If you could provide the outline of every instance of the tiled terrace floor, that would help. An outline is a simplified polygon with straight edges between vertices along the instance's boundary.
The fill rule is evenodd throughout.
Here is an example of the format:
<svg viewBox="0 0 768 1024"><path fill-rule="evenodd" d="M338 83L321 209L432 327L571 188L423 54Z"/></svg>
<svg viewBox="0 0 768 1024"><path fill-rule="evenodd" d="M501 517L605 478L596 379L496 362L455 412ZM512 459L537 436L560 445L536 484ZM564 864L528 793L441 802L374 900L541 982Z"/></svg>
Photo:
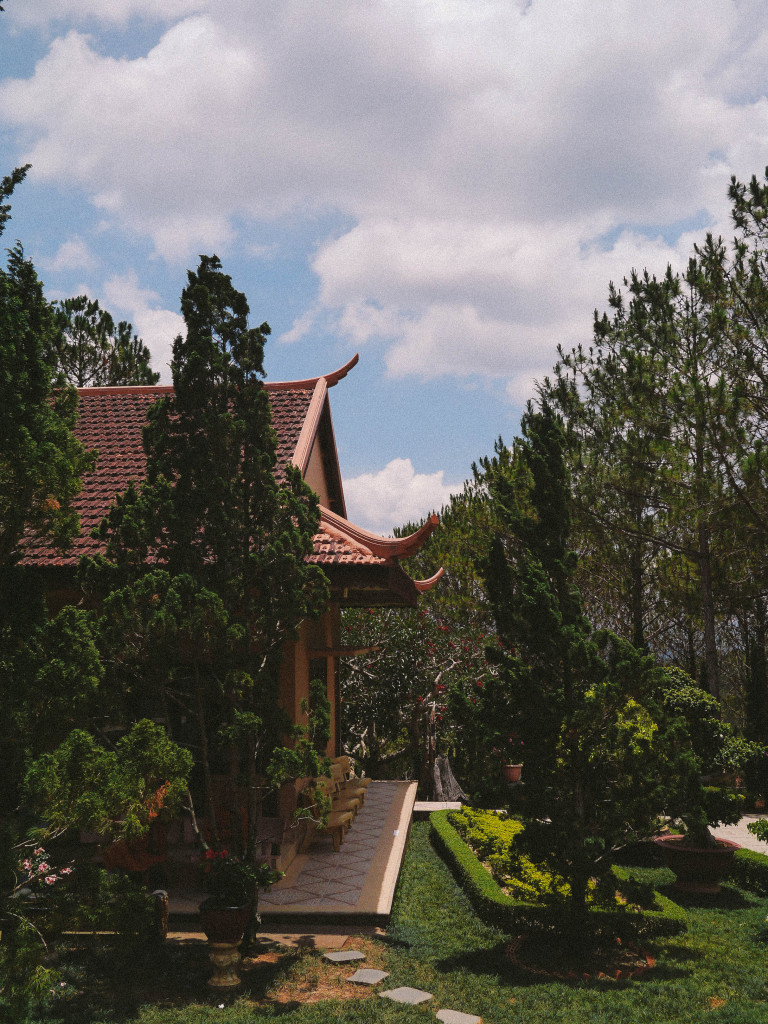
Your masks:
<svg viewBox="0 0 768 1024"><path fill-rule="evenodd" d="M318 836L307 854L297 856L281 881L259 897L259 908L265 931L286 932L304 923L300 919L310 919L317 925L385 924L389 915L408 836L416 794L416 782L370 782L364 803L338 852L334 851L331 836ZM170 907L177 928L186 919L197 918L197 910L204 894L188 892L183 894L171 892Z"/></svg>
<svg viewBox="0 0 768 1024"><path fill-rule="evenodd" d="M308 854L298 856L290 867L285 878L260 897L259 910L265 923L277 925L282 915L309 915L326 918L354 916L386 918L389 914L406 843L416 792L416 783L372 782L368 788L365 801L338 852L334 852L331 836L322 836L315 840Z"/></svg>

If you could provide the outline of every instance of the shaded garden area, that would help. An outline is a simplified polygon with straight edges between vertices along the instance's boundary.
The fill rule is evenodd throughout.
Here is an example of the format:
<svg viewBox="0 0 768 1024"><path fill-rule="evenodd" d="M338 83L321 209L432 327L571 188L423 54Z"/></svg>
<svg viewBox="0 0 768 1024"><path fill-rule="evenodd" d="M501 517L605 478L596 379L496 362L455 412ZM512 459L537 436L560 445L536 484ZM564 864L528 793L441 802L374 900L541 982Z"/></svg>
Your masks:
<svg viewBox="0 0 768 1024"><path fill-rule="evenodd" d="M481 922L447 867L430 844L427 823L415 823L386 937L353 939L349 944L366 952L366 964L391 972L387 986L411 985L432 992L435 1000L419 1008L400 1008L343 981L351 972L349 966L326 963L319 952L273 947L245 965L243 992L231 1003L205 991L206 957L204 946L167 944L155 950L116 946L103 940L90 940L77 952L62 950L60 964L69 986L37 1020L44 1022L194 1024L215 1020L230 1024L279 1018L289 1024L333 1020L355 1022L429 1019L441 1005L457 1008L496 1022L652 1022L656 1024L695 1024L720 1020L735 1024L755 1024L765 1019L768 1003L764 966L768 936L764 900L729 884L718 897L674 897L685 913L686 930L674 935L646 935L642 947L656 963L638 979L617 981L596 976L601 964L595 959L591 978L562 978L564 965L545 953L545 943L514 959L510 949L521 936ZM666 892L673 876L664 868L633 868L633 872Z"/></svg>

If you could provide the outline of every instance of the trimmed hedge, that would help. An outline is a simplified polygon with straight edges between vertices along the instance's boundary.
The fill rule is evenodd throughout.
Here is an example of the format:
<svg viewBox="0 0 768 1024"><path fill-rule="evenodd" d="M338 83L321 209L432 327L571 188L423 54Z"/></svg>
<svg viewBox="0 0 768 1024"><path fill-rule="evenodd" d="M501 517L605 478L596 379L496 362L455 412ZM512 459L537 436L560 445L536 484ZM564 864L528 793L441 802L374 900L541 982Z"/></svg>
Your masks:
<svg viewBox="0 0 768 1024"><path fill-rule="evenodd" d="M514 900L504 892L448 820L449 811L435 811L430 816L430 835L433 845L449 867L480 918L487 923L508 928L516 920L521 908L532 909L534 905L521 903Z"/></svg>
<svg viewBox="0 0 768 1024"><path fill-rule="evenodd" d="M486 923L508 930L527 921L541 922L542 918L561 911L514 899L504 892L448 820L450 811L437 811L430 814L430 835L433 845L447 864L478 915ZM641 916L659 932L674 933L685 930L686 915L683 908L657 891L653 894L658 910L644 910ZM606 921L610 918L615 919L618 928L627 923L628 915L620 911L590 910L590 914ZM629 878L630 872L626 869L614 869L618 879Z"/></svg>
<svg viewBox="0 0 768 1024"><path fill-rule="evenodd" d="M768 895L768 856L742 847L735 853L729 877L733 881L742 887L759 895Z"/></svg>

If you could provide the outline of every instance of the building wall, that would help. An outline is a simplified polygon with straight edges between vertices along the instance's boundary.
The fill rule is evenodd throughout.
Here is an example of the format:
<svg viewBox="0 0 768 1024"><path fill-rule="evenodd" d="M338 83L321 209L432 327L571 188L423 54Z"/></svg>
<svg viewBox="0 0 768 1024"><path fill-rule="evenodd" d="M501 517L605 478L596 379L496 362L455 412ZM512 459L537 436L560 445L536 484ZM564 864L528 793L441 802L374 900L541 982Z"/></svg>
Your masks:
<svg viewBox="0 0 768 1024"><path fill-rule="evenodd" d="M319 497L320 503L326 507L331 506L324 462L325 452L319 435L314 442L308 465L304 475L304 480Z"/></svg>

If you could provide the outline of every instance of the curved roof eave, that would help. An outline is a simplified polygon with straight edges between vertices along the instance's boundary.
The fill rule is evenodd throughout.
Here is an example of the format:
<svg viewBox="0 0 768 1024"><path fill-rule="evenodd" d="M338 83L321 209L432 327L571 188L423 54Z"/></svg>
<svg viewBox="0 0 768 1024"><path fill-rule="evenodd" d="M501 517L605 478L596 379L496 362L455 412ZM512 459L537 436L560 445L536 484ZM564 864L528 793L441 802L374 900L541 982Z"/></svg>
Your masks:
<svg viewBox="0 0 768 1024"><path fill-rule="evenodd" d="M406 537L400 538L384 538L355 525L321 505L321 521L353 542L366 548L374 555L389 561L404 558L414 554L420 549L438 525L439 517L434 512L418 530Z"/></svg>
<svg viewBox="0 0 768 1024"><path fill-rule="evenodd" d="M265 386L270 390L313 390L320 380L324 380L328 388L335 386L340 380L344 378L359 361L359 353L356 353L345 365L330 373L307 379L295 381L266 381Z"/></svg>

